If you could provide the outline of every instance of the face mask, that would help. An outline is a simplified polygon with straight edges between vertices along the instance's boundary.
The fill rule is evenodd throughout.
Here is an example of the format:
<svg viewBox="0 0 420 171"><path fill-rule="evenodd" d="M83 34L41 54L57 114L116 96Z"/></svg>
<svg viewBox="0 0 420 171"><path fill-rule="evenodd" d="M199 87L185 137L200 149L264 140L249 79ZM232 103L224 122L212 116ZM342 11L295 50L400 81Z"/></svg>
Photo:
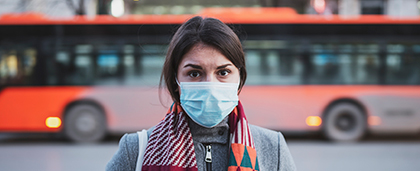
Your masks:
<svg viewBox="0 0 420 171"><path fill-rule="evenodd" d="M239 84L237 83L204 82L180 82L181 93L180 100L182 106L184 110L193 121L202 126L209 128L213 127L220 123L225 117L229 115L232 111L238 104L238 97L237 93Z"/></svg>

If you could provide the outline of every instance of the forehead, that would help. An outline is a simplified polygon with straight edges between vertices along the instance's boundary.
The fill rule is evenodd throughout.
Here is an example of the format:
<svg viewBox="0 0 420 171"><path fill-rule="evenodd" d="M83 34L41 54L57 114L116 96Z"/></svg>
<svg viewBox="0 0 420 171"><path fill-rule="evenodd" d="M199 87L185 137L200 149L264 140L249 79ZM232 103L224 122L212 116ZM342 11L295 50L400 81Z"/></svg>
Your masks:
<svg viewBox="0 0 420 171"><path fill-rule="evenodd" d="M183 56L180 65L184 65L188 63L203 64L214 64L219 65L217 64L222 64L233 63L217 49L212 46L200 43L195 45Z"/></svg>

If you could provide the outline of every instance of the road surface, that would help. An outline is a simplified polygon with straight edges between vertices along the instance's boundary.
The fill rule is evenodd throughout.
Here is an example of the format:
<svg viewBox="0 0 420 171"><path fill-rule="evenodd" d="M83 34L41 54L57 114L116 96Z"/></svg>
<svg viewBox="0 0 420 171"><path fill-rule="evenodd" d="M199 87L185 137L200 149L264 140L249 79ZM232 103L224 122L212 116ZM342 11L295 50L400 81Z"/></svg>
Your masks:
<svg viewBox="0 0 420 171"><path fill-rule="evenodd" d="M391 139L379 140L367 140L357 143L349 143L345 144L333 143L320 139L287 139L290 150L293 156L298 169L302 171L374 171L378 170L383 171L392 171L397 170L412 171L416 171L420 170L420 140L395 140ZM24 171L28 170L35 171L95 171L104 170L107 163L118 148L118 137L109 139L104 142L97 144L75 144L62 140L52 140L44 137L38 138L11 138L8 136L0 135L0 171Z"/></svg>

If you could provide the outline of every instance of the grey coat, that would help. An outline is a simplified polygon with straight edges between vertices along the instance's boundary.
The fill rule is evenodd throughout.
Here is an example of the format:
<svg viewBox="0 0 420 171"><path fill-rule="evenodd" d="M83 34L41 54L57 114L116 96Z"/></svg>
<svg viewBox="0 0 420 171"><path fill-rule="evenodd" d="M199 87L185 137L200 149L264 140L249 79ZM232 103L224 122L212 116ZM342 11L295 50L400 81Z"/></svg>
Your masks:
<svg viewBox="0 0 420 171"><path fill-rule="evenodd" d="M261 171L270 171L274 170L281 171L292 171L297 170L285 140L281 133L270 130L256 126L250 124L251 134L252 134L257 153L259 165ZM126 134L122 137L120 141L118 150L106 167L106 170L113 171L123 171L127 170L134 171L136 167L136 164L138 156L138 134L134 133ZM148 135L149 137L153 129L153 128L148 130ZM199 156L197 155L197 161Z"/></svg>

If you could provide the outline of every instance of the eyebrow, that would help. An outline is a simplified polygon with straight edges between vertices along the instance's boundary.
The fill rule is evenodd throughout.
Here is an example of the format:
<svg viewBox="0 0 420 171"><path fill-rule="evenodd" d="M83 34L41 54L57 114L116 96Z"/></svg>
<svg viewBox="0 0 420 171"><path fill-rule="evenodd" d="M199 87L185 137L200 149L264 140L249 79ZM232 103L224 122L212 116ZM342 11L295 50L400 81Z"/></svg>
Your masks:
<svg viewBox="0 0 420 171"><path fill-rule="evenodd" d="M202 67L198 65L190 64L185 65L183 68L190 67L197 69L202 69Z"/></svg>
<svg viewBox="0 0 420 171"><path fill-rule="evenodd" d="M233 64L224 64L226 65L222 65L216 68L219 69L226 68L227 66L231 66Z"/></svg>
<svg viewBox="0 0 420 171"><path fill-rule="evenodd" d="M201 66L193 64L188 64L186 65L182 68L191 67L197 69L203 69ZM216 68L219 69L226 68L228 66L232 66L232 64L227 64L219 66Z"/></svg>

